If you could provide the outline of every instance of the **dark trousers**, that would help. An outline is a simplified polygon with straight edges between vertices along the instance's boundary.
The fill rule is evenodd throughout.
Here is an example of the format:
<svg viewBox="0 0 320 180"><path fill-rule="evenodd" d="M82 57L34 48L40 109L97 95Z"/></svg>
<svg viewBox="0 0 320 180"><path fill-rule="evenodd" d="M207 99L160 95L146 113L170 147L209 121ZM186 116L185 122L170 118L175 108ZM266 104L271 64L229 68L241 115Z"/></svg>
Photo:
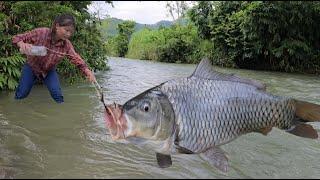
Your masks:
<svg viewBox="0 0 320 180"><path fill-rule="evenodd" d="M15 97L15 99L23 99L23 98L27 97L36 81L37 77L36 76L33 72L30 66L26 63L22 69L22 73L19 84L16 90ZM52 98L58 103L60 103L64 102L59 80L58 75L55 69L53 69L48 72L47 76L43 79L44 84L45 84L50 92Z"/></svg>

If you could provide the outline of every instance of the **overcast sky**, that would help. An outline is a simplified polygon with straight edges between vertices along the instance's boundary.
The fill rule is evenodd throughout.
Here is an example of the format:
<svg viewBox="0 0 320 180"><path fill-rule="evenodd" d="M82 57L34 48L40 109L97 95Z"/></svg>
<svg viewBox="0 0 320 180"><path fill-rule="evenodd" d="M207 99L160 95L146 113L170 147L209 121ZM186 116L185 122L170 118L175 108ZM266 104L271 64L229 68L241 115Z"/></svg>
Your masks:
<svg viewBox="0 0 320 180"><path fill-rule="evenodd" d="M104 17L107 15L121 19L126 20L132 20L138 23L145 24L153 24L158 22L162 20L168 20L172 21L172 17L168 13L166 9L166 1L113 1L114 8L109 4L108 4L103 1L94 1L93 4L88 7L89 12L93 13L95 12L99 12L100 16Z"/></svg>

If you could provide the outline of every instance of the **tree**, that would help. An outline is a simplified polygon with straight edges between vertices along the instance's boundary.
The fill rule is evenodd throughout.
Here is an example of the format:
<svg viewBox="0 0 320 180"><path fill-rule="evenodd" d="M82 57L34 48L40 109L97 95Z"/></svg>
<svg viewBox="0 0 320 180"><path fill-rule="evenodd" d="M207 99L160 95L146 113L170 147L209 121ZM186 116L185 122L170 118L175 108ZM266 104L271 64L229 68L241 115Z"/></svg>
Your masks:
<svg viewBox="0 0 320 180"><path fill-rule="evenodd" d="M103 6L107 4L109 4L113 7L114 7L112 2L110 1L93 1L90 5L90 6L93 10L93 16L95 16L98 20L99 24L102 25L101 19L106 19L104 18L108 17L108 15L106 11L104 11ZM69 2L73 2L75 1L71 1Z"/></svg>
<svg viewBox="0 0 320 180"><path fill-rule="evenodd" d="M189 9L188 2L190 1L166 1L166 7L170 15L174 21L175 21L181 17L182 17L187 13L185 12Z"/></svg>
<svg viewBox="0 0 320 180"><path fill-rule="evenodd" d="M213 11L213 2L207 1L200 1L197 5L190 9L189 13L188 11L188 17L189 15L190 19L195 25L198 29L199 33L199 36L204 39L210 39L212 38L210 26L209 28L209 21L210 13L214 12Z"/></svg>
<svg viewBox="0 0 320 180"><path fill-rule="evenodd" d="M135 25L136 23L133 21L127 20L122 23L118 24L117 29L119 33L116 38L116 44L118 53L120 57L125 57L126 54L128 50L128 46L129 42L131 36L134 31Z"/></svg>
<svg viewBox="0 0 320 180"><path fill-rule="evenodd" d="M319 20L320 14L320 3L311 1L302 2L302 1L289 2L273 1L221 1L217 2L201 2L190 11L190 18L197 27L201 37L210 41L214 47L211 55L213 63L223 66L252 69L271 70L290 72L297 72L320 73L320 52L319 48L320 28Z"/></svg>

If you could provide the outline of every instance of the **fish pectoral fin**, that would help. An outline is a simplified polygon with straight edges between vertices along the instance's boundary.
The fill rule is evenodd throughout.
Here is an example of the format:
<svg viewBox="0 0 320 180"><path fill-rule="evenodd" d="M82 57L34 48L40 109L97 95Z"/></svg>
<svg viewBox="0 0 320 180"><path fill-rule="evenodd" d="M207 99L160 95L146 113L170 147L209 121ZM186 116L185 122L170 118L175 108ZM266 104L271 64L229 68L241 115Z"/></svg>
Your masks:
<svg viewBox="0 0 320 180"><path fill-rule="evenodd" d="M303 137L306 138L316 139L318 138L318 134L317 132L311 125L303 123L300 123L296 125L291 129L286 131L297 136Z"/></svg>
<svg viewBox="0 0 320 180"><path fill-rule="evenodd" d="M270 126L268 127L266 127L261 129L256 132L258 132L266 136L272 129L274 127Z"/></svg>
<svg viewBox="0 0 320 180"><path fill-rule="evenodd" d="M158 164L161 168L166 168L171 166L172 164L171 156L169 155L158 153L156 153L156 156Z"/></svg>
<svg viewBox="0 0 320 180"><path fill-rule="evenodd" d="M224 172L227 172L229 168L228 159L224 151L222 150L218 147L214 147L214 148L209 149L206 151L200 154L201 157L206 160L212 165L219 169L220 170Z"/></svg>

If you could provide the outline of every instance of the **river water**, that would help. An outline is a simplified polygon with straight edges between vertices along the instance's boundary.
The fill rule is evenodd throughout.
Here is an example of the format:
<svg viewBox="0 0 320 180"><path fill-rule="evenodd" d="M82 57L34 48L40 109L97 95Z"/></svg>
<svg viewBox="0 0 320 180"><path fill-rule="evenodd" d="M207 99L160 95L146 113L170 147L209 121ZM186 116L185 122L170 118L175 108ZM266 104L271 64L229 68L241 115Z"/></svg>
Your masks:
<svg viewBox="0 0 320 180"><path fill-rule="evenodd" d="M228 154L230 167L229 173L223 173L212 167L198 155L172 155L173 166L163 169L158 168L154 151L132 145L113 142L108 134L103 117L104 107L97 97L93 86L87 82L70 85L62 82L65 103L57 104L52 100L45 86L36 84L27 98L19 101L14 99L14 92L0 92L0 178L180 178L291 178L320 178L320 140L306 139L295 136L275 128L266 136L256 133L246 134L221 147ZM122 104L141 92L170 79L188 76L194 71L196 65L170 64L120 58L109 58L110 71L96 73L97 80L103 88L106 103L114 102ZM267 84L267 91L277 95L283 95L320 104L320 76L315 76L270 72L216 68L221 72L234 73L244 77L254 78ZM318 132L320 132L320 123L311 123Z"/></svg>

